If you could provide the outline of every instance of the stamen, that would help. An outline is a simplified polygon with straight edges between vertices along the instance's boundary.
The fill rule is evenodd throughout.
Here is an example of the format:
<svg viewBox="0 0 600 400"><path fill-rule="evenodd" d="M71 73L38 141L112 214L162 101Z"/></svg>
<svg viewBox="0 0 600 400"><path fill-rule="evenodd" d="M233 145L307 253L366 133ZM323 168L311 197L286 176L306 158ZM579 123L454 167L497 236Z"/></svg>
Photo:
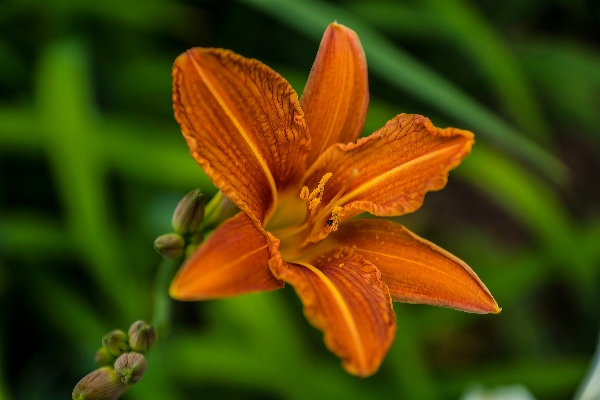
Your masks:
<svg viewBox="0 0 600 400"><path fill-rule="evenodd" d="M319 198L315 198L310 202L309 207L310 211L311 209L311 215L313 215L316 209L319 205L321 201L321 199Z"/></svg>
<svg viewBox="0 0 600 400"><path fill-rule="evenodd" d="M327 225L329 229L331 232L336 231L337 231L339 223L341 222L341 218L339 214L343 209L342 207L336 206L332 209L332 214L331 219L327 220Z"/></svg>
<svg viewBox="0 0 600 400"><path fill-rule="evenodd" d="M346 190L354 179L358 174L358 169L355 168L352 173L346 180L346 181L342 187L338 192L322 210L319 214L315 219L316 220L320 219L329 212L337 200L344 194Z"/></svg>
<svg viewBox="0 0 600 400"><path fill-rule="evenodd" d="M318 185L309 196L309 200L313 200L316 196L321 195L323 194L324 188L325 185L332 175L332 173L326 173L321 179Z"/></svg>
<svg viewBox="0 0 600 400"><path fill-rule="evenodd" d="M307 186L303 186L302 190L301 188L300 198L303 200L307 201L309 196L309 190Z"/></svg>
<svg viewBox="0 0 600 400"><path fill-rule="evenodd" d="M328 180L331 178L332 174L327 172L321 179L317 187L310 194L307 199L309 203L308 207L311 211L311 215L313 215L317 208L320 204L323 196L324 191L324 187ZM304 193L305 195L304 186L301 192L301 199Z"/></svg>

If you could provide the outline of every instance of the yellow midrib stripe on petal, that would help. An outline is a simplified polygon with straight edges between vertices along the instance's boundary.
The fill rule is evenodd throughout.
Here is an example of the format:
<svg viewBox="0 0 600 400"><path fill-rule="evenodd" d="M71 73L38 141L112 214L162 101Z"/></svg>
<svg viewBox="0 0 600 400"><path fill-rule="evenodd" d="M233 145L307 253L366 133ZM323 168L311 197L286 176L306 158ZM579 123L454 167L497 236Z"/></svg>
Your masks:
<svg viewBox="0 0 600 400"><path fill-rule="evenodd" d="M247 144L258 161L268 181L271 188L273 199L273 203L271 207L272 210L277 203L277 188L272 174L265 160L260 153L241 124L233 114L231 110L227 106L225 101L221 97L215 87L210 81L200 66L191 54L187 53L200 77L204 83L208 88L221 107L237 129Z"/></svg>
<svg viewBox="0 0 600 400"><path fill-rule="evenodd" d="M479 291L477 291L468 286L465 286L462 281L458 278L445 272L430 265L426 264L413 260L397 256L379 252L357 247L353 249L359 253L366 253L385 258L385 257L407 262L417 265L429 270L434 271L440 274L453 281L457 282L460 286L474 294L480 299L489 300L487 297L482 297ZM479 285L482 283L468 273L468 271L465 271L470 279L474 282L478 284L480 289L484 292L487 292ZM486 293L491 297L492 297L490 293Z"/></svg>
<svg viewBox="0 0 600 400"><path fill-rule="evenodd" d="M379 252L357 247L353 249L359 253L368 253L377 256L385 257L407 262L420 266L426 269L434 271L448 278L457 282L461 282L459 279L441 270L431 266L432 265L422 263L417 261L397 256Z"/></svg>
<svg viewBox="0 0 600 400"><path fill-rule="evenodd" d="M321 279L321 280L330 291L335 301L338 305L349 330L353 341L356 346L358 355L359 363L363 368L366 368L364 349L361 342L356 323L347 305L338 289L335 286L328 277L315 267L306 263L297 263L307 268Z"/></svg>
<svg viewBox="0 0 600 400"><path fill-rule="evenodd" d="M215 275L219 275L227 272L226 271L245 260L269 247L265 245L258 248L250 251L222 265L218 269L214 269L204 276L204 278L209 278ZM198 282L201 283L200 279ZM194 288L193 284L191 287Z"/></svg>
<svg viewBox="0 0 600 400"><path fill-rule="evenodd" d="M395 167L387 171L375 178L368 181L342 197L336 202L336 205L343 205L348 203L353 198L367 191L381 182L390 179L395 175L410 167L414 164L425 161L434 157L441 153L453 151L455 146L450 146L448 147L444 147L435 151L430 152L417 158L410 160Z"/></svg>

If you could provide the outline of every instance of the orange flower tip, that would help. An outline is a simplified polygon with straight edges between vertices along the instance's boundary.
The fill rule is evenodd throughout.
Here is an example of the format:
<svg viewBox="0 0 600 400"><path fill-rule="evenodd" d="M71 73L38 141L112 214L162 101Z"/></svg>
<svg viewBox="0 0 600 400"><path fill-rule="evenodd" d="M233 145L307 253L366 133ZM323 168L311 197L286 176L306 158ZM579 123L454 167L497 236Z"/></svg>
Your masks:
<svg viewBox="0 0 600 400"><path fill-rule="evenodd" d="M342 368L348 373L362 379L369 377L375 374L379 369L379 364L369 369L365 367L359 368L357 366L350 364L351 363L346 364L342 361Z"/></svg>
<svg viewBox="0 0 600 400"><path fill-rule="evenodd" d="M337 20L335 20L335 21L329 24L329 28L330 27L334 29L339 29L344 30L348 29L349 31L349 28L344 25L337 22Z"/></svg>
<svg viewBox="0 0 600 400"><path fill-rule="evenodd" d="M200 289L196 286L189 283L194 283L189 280L179 279L176 277L173 281L169 289L169 294L172 299L180 301L199 301L213 299L216 297L206 292L206 288Z"/></svg>
<svg viewBox="0 0 600 400"><path fill-rule="evenodd" d="M498 305L494 299L491 299L491 301L486 303L487 304L474 308L473 312L483 314L498 314L503 310Z"/></svg>
<svg viewBox="0 0 600 400"><path fill-rule="evenodd" d="M169 289L169 294L171 298L181 301L192 300L191 296L189 294L177 279L175 279L172 283Z"/></svg>
<svg viewBox="0 0 600 400"><path fill-rule="evenodd" d="M487 308L485 309L484 313L497 314L499 314L502 310L502 309L497 303L494 298L490 295L490 298L487 304Z"/></svg>

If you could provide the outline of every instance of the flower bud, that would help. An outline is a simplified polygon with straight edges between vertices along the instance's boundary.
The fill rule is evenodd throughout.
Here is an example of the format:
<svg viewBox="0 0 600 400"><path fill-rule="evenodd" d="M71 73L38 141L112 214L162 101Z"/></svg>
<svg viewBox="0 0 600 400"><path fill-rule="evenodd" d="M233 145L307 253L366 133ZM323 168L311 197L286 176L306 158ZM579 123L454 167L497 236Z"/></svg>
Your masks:
<svg viewBox="0 0 600 400"><path fill-rule="evenodd" d="M129 337L129 344L132 350L138 352L145 352L149 350L155 343L157 339L157 332L155 328L145 322L140 320L133 323L129 329L128 333Z"/></svg>
<svg viewBox="0 0 600 400"><path fill-rule="evenodd" d="M204 197L199 189L195 189L182 198L175 209L172 219L172 225L175 232L181 235L193 234L198 231L203 220L205 209L205 202Z"/></svg>
<svg viewBox="0 0 600 400"><path fill-rule="evenodd" d="M105 366L113 363L114 359L114 357L109 351L106 347L101 347L96 353L94 358L97 365L101 366Z"/></svg>
<svg viewBox="0 0 600 400"><path fill-rule="evenodd" d="M105 348L114 356L119 356L124 352L129 350L127 334L120 330L113 330L105 335L102 339L102 343Z"/></svg>
<svg viewBox="0 0 600 400"><path fill-rule="evenodd" d="M115 372L120 378L122 382L128 385L134 384L141 380L145 372L147 366L145 358L142 354L134 352L124 353L116 359L114 366Z"/></svg>
<svg viewBox="0 0 600 400"><path fill-rule="evenodd" d="M166 234L160 236L155 240L154 245L155 250L162 256L167 259L173 260L179 258L183 253L185 242L183 238L179 235L174 233Z"/></svg>
<svg viewBox="0 0 600 400"><path fill-rule="evenodd" d="M75 387L72 393L72 400L115 400L119 398L127 388L127 385L122 382L120 378L111 367L103 367L90 373L80 380Z"/></svg>
<svg viewBox="0 0 600 400"><path fill-rule="evenodd" d="M233 202L221 192L218 192L209 202L206 207L206 217L204 223L205 229L211 229L216 227L224 221L237 214L240 210Z"/></svg>

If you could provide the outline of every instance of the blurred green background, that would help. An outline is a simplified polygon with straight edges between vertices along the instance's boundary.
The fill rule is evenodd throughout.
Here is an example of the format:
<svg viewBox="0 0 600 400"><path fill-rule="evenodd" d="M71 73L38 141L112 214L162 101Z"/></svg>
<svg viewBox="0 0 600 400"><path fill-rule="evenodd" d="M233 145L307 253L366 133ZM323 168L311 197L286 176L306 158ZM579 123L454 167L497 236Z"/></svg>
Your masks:
<svg viewBox="0 0 600 400"><path fill-rule="evenodd" d="M67 399L78 380L95 368L93 357L103 334L114 328L126 329L135 319L153 319L154 282L162 262L151 246L155 237L170 230L170 216L179 198L198 186L208 198L217 191L192 159L172 115L170 66L178 54L193 46L222 47L262 61L286 77L298 92L302 90L327 23L335 20L356 30L361 39L369 62L371 99L365 134L371 133L400 111L427 115L439 126L454 126L473 130L478 141L470 157L451 176L446 189L426 196L425 205L417 212L397 220L465 260L485 282L504 311L498 315L475 315L425 306L395 304L399 330L393 347L377 375L363 380L345 374L334 356L325 349L319 332L308 325L292 289L219 301L174 304L172 334L161 339L148 358L149 366L145 378L126 393L123 399L399 399L457 399L475 382L488 387L521 383L538 399L571 399L587 372L597 343L600 312L600 7L598 1L534 0L277 1L273 0L208 1L130 0L0 0L0 399Z"/></svg>

